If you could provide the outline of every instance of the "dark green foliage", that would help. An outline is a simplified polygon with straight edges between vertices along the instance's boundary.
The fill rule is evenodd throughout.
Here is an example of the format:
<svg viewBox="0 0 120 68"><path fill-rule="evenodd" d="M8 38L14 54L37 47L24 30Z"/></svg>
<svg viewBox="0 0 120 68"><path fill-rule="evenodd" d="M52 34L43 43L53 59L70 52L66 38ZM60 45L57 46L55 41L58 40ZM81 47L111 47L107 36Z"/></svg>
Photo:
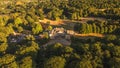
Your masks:
<svg viewBox="0 0 120 68"><path fill-rule="evenodd" d="M2 43L1 45L0 43L0 53L4 53L6 50L8 46L6 43Z"/></svg>
<svg viewBox="0 0 120 68"><path fill-rule="evenodd" d="M20 19L19 17L14 20L14 25L18 25L23 23L21 19L21 17Z"/></svg>
<svg viewBox="0 0 120 68"><path fill-rule="evenodd" d="M120 15L120 4L119 0L66 0L18 0L0 0L0 68L120 68ZM49 24L51 23L44 24L40 21L44 19L44 18L48 18L52 20L64 19L63 21L68 22L81 21L73 24L75 24L74 30L78 33L84 34L95 33L99 34L99 33L104 35L105 36L100 38L91 36L83 37L77 37L72 36L70 42L71 40L71 45L65 46L59 43L58 43L44 47L43 45L50 41L49 36L49 31L53 29L53 26ZM85 20L81 18L84 17L93 17L91 18L99 17L106 18L106 21L98 20L91 21L93 20L91 20L84 23L81 22ZM65 26L70 23L61 24Z"/></svg>
<svg viewBox="0 0 120 68"><path fill-rule="evenodd" d="M75 67L76 68L92 68L91 62L86 60L81 60L83 61L78 62Z"/></svg>
<svg viewBox="0 0 120 68"><path fill-rule="evenodd" d="M113 41L117 39L118 38L114 35L108 35L104 38L106 38L106 40L111 41Z"/></svg>
<svg viewBox="0 0 120 68"><path fill-rule="evenodd" d="M111 34L119 34L116 32L119 32L118 28L119 30L119 25L114 23L114 21L112 24L108 24L110 23L99 21L95 20L93 21L89 21L86 23L76 23L76 25L74 27L74 31L85 34L88 33L95 33L108 34L108 33Z"/></svg>
<svg viewBox="0 0 120 68"><path fill-rule="evenodd" d="M42 24L35 24L35 26L33 26L32 30L33 34L38 34L43 31L43 29L41 25Z"/></svg>
<svg viewBox="0 0 120 68"><path fill-rule="evenodd" d="M47 16L48 18L53 20L57 20L61 17L63 10L61 10L57 8L53 8L50 12L48 12Z"/></svg>
<svg viewBox="0 0 120 68"><path fill-rule="evenodd" d="M35 22L34 19L33 20L30 16L26 16L26 20L30 23L34 23Z"/></svg>
<svg viewBox="0 0 120 68"><path fill-rule="evenodd" d="M26 57L25 57L22 59L21 60L19 63L20 63L20 68L35 68L35 64L36 65L34 61L33 59L32 61L32 57L28 56Z"/></svg>
<svg viewBox="0 0 120 68"><path fill-rule="evenodd" d="M44 64L44 68L64 68L65 64L65 62L66 62L64 58L57 56L53 57L52 57L47 60Z"/></svg>
<svg viewBox="0 0 120 68"><path fill-rule="evenodd" d="M43 9L37 9L35 13L36 13L36 16L37 14L40 18L40 20L43 20L44 18L44 14L42 10Z"/></svg>
<svg viewBox="0 0 120 68"><path fill-rule="evenodd" d="M2 67L3 66L4 68L4 65L14 62L12 61L15 61L15 56L10 54L7 54L1 57L0 58L0 64L1 62L0 67ZM6 60L7 60L7 61L6 62Z"/></svg>
<svg viewBox="0 0 120 68"><path fill-rule="evenodd" d="M114 58L111 58L110 62L108 63L110 63L110 67L113 68L119 68L120 64L120 58L116 57L112 57Z"/></svg>

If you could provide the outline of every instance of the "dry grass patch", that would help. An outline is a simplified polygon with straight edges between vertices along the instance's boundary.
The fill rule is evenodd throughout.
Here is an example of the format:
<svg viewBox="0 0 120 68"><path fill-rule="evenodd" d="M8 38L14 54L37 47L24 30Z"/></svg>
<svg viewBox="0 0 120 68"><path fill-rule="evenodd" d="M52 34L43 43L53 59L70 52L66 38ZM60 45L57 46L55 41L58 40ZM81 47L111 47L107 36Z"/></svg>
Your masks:
<svg viewBox="0 0 120 68"><path fill-rule="evenodd" d="M100 37L104 37L104 35L103 34L95 33L83 34L79 34L75 33L75 36L77 36L81 37L79 36L84 37L91 36Z"/></svg>

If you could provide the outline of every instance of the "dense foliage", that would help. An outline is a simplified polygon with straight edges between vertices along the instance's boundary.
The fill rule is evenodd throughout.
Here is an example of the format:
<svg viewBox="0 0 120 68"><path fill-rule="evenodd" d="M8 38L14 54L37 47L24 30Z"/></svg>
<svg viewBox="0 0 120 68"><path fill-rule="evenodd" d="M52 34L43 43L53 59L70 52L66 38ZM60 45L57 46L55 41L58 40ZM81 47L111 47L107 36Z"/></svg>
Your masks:
<svg viewBox="0 0 120 68"><path fill-rule="evenodd" d="M118 0L16 0L0 0L0 68L120 68L120 16L120 1ZM94 33L102 34L105 36L103 37L94 37L90 36L84 37L76 37L72 36L71 39L71 45L65 46L59 43L58 43L44 47L42 45L50 41L49 35L49 31L53 29L53 28L48 21L47 24L44 24L40 21L46 18L53 20L57 20L61 19L73 21L74 20L81 20L81 17L99 17L106 18L106 21L93 20L95 21L90 20L84 23L77 22L77 24L75 21L74 31L81 34L85 34Z"/></svg>
<svg viewBox="0 0 120 68"><path fill-rule="evenodd" d="M95 20L93 21L91 20L86 23L76 23L75 27L74 25L74 30L79 33L85 34L90 33L94 33L107 34L119 34L120 32L120 24L119 26L120 23L119 22L110 20L109 22L109 20L104 22L105 21L101 21Z"/></svg>
<svg viewBox="0 0 120 68"><path fill-rule="evenodd" d="M9 13L14 12L21 12L23 13L29 11L29 9L36 12L35 13L36 14L42 19L45 17L50 18L48 19L56 20L60 18L61 19L65 19L80 20L82 16L83 17L91 16L98 17L102 17L112 19L119 19L120 17L120 4L119 0L96 0L98 1L90 0L85 1L87 0L33 0L29 2L19 0L12 3L10 1L10 4L4 5L4 8L0 10L2 10L1 14ZM34 13L33 12L31 16L30 14L31 17ZM7 9L7 11L5 10L3 9ZM21 1L22 2L18 2L20 1ZM33 18L35 18L34 16ZM9 1L8 2L9 4ZM39 2L36 2L37 1ZM23 4L24 3L26 4Z"/></svg>

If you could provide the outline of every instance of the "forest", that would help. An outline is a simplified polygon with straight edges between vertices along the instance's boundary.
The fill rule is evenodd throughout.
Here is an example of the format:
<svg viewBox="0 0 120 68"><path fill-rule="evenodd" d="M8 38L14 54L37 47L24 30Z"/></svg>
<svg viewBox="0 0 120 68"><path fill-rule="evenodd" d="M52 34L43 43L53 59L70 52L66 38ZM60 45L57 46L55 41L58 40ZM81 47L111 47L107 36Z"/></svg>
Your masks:
<svg viewBox="0 0 120 68"><path fill-rule="evenodd" d="M120 1L118 0L0 0L0 68L120 68ZM71 28L71 30L75 33L73 35L67 34L70 35L70 40L71 44L70 45L66 45L59 43L57 43L43 47L45 46L42 46L52 40L50 36L50 30L51 32L54 28L58 28L61 27L67 30L69 30L66 28ZM67 25L65 21L64 23L66 25L51 25L51 21L43 22L40 21L45 19L48 19L52 21L67 20L69 20L69 21ZM105 20L87 20L86 22L82 22L84 19L81 18L90 18L102 18ZM70 24L73 23L73 29L68 24ZM58 37L54 39L59 41ZM99 35L98 34L103 36L96 36L94 35ZM79 35L81 36L76 36Z"/></svg>

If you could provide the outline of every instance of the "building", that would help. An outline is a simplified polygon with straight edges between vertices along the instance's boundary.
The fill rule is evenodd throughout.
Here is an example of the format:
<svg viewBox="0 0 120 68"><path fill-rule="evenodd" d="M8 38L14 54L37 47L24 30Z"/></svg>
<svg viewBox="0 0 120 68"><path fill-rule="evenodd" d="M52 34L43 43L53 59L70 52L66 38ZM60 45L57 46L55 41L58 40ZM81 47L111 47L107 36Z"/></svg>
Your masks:
<svg viewBox="0 0 120 68"><path fill-rule="evenodd" d="M53 30L49 31L49 35L50 39L54 39L58 38L62 37L60 38L65 38L66 35L68 35L65 29L63 28L54 28Z"/></svg>
<svg viewBox="0 0 120 68"><path fill-rule="evenodd" d="M71 45L71 38L69 34L67 34L67 30L63 28L55 28L50 31L49 32L49 36L51 40L47 43L42 46L45 47L49 45L52 45L56 43L59 43L63 45Z"/></svg>

